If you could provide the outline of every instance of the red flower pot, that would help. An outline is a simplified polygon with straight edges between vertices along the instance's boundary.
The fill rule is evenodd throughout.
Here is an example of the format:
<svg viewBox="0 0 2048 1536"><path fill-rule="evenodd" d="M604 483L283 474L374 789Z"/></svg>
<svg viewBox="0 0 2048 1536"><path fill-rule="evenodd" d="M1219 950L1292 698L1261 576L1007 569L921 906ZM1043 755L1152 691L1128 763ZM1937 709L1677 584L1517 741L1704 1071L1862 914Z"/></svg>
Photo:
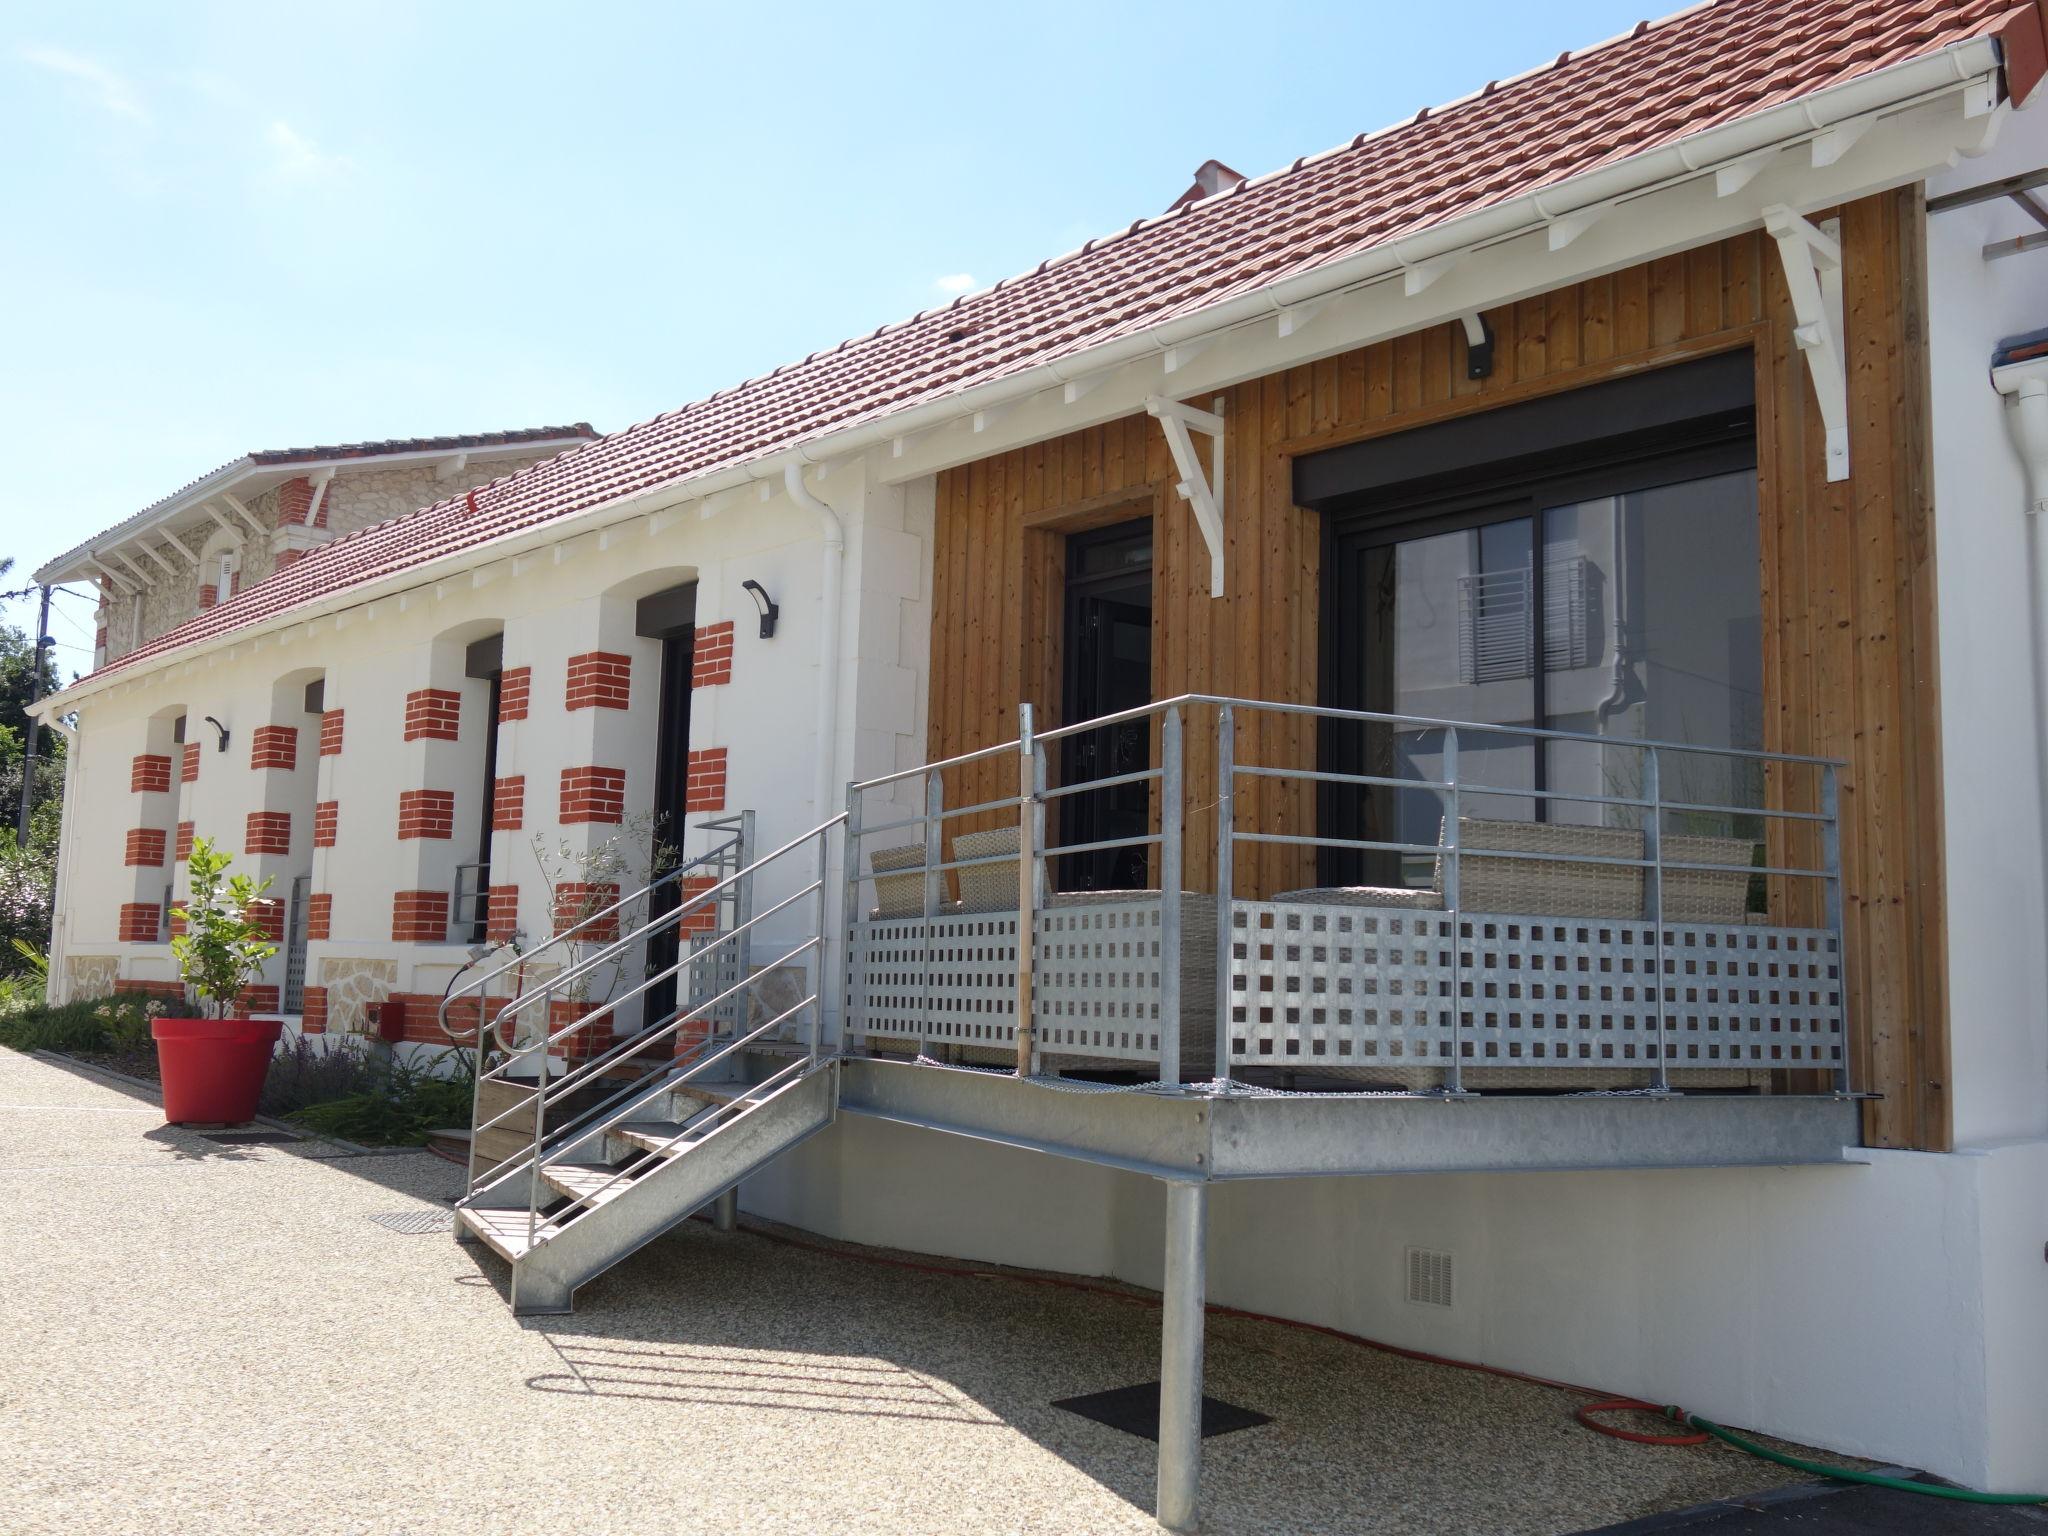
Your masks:
<svg viewBox="0 0 2048 1536"><path fill-rule="evenodd" d="M163 1018L155 1020L151 1031L157 1045L166 1119L170 1123L241 1123L255 1117L268 1065L283 1028L282 1020Z"/></svg>

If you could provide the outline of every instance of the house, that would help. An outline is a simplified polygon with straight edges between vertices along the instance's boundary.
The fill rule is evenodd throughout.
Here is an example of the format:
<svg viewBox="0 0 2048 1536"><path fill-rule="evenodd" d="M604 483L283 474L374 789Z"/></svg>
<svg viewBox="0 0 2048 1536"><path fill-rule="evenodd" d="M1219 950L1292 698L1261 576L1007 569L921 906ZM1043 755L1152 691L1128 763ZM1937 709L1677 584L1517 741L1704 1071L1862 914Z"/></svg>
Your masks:
<svg viewBox="0 0 2048 1536"><path fill-rule="evenodd" d="M1725 0L1693 8L1262 176L1206 165L1172 208L979 292L322 548L118 658L42 706L73 725L56 985L163 984L170 976L129 849L186 821L308 887L301 1028L488 1042L462 1236L511 1260L520 1311L566 1310L577 1286L695 1210L750 1209L854 1240L1163 1285L1160 1519L1197 1520L1203 1297L1619 1391L1996 1490L2047 1486L2048 992L2043 820L2048 416L2044 10L2003 0ZM180 720L203 765L194 784L166 779Z"/></svg>

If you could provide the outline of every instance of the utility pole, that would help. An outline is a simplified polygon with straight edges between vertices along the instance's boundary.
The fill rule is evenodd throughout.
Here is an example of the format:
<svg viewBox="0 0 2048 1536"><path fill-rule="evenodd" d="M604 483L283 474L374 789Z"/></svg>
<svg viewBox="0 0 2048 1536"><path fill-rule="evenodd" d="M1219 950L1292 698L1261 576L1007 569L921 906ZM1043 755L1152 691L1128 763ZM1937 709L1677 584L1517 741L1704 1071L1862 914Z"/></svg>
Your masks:
<svg viewBox="0 0 2048 1536"><path fill-rule="evenodd" d="M23 778L17 825L17 845L25 849L29 843L31 803L40 727L32 716L26 720L23 767ZM46 650L53 643L47 635L50 614L51 588L46 584L40 587L40 608L32 656L30 706L41 697L42 667Z"/></svg>

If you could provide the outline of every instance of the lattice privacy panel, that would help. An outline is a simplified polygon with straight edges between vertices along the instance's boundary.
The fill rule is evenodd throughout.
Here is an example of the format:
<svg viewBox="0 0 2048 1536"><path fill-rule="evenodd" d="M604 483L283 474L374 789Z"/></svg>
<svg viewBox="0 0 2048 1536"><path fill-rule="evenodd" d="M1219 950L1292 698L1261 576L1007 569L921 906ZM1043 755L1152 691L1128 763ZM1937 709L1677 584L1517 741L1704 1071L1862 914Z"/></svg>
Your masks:
<svg viewBox="0 0 2048 1536"><path fill-rule="evenodd" d="M1463 914L1242 901L1233 907L1230 1036L1233 1063L1392 1070L1447 1065L1454 1051L1464 1067L1587 1070L1652 1068L1658 1059L1657 925L1638 921ZM1844 1058L1842 984L1837 940L1826 930L1666 923L1662 955L1663 1053L1667 1069L1839 1068Z"/></svg>
<svg viewBox="0 0 2048 1536"><path fill-rule="evenodd" d="M850 947L849 1018L852 1029L898 1049L910 1042L1015 1051L1018 921L1015 913L942 915L932 920L928 939L925 918L877 919L855 924ZM1063 900L1038 914L1036 994L1040 1051L1051 1063L1091 1061L1158 1064L1163 945L1161 902L1155 896L1081 904ZM1183 898L1182 993L1182 1069L1210 1075L1214 1050L1214 899L1189 895Z"/></svg>

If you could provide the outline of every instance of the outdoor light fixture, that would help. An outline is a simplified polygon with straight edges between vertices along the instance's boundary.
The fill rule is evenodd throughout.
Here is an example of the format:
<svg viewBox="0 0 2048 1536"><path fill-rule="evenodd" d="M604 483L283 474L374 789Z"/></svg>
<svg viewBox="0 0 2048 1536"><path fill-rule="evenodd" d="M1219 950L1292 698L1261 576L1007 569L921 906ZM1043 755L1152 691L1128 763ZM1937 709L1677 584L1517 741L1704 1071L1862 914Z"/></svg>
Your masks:
<svg viewBox="0 0 2048 1536"><path fill-rule="evenodd" d="M752 595L760 611L760 621L759 636L764 639L772 637L775 632L779 608L759 582L747 579L741 586Z"/></svg>
<svg viewBox="0 0 2048 1536"><path fill-rule="evenodd" d="M218 735L217 750L223 753L227 752L229 741L229 730L214 717L209 715L202 718L214 727Z"/></svg>

